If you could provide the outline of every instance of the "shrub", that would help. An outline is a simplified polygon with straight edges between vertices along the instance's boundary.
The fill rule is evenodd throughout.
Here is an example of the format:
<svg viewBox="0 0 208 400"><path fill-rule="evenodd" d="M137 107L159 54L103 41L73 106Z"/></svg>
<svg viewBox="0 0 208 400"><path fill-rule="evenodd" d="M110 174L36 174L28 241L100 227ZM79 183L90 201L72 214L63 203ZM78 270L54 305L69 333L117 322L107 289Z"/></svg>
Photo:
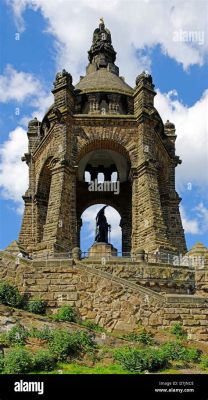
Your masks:
<svg viewBox="0 0 208 400"><path fill-rule="evenodd" d="M2 332L1 334L0 332L0 341L1 345L6 346L4 347L8 347L10 344L8 337L8 334L6 332Z"/></svg>
<svg viewBox="0 0 208 400"><path fill-rule="evenodd" d="M72 335L75 343L77 343L77 347L78 347L80 351L87 351L90 347L90 349L94 347L95 345L92 335L91 336L88 332L82 331L76 331L78 332L74 332Z"/></svg>
<svg viewBox="0 0 208 400"><path fill-rule="evenodd" d="M58 311L57 313L53 315L54 320L56 321L60 321L75 322L76 320L76 312L74 308L68 305L63 305Z"/></svg>
<svg viewBox="0 0 208 400"><path fill-rule="evenodd" d="M208 368L208 355L202 355L201 358L200 366L204 369Z"/></svg>
<svg viewBox="0 0 208 400"><path fill-rule="evenodd" d="M161 351L166 355L169 360L174 360L181 359L181 358L183 355L185 348L178 342L168 342L170 343L165 343L165 344L161 346Z"/></svg>
<svg viewBox="0 0 208 400"><path fill-rule="evenodd" d="M170 360L179 360L189 362L195 362L199 361L201 353L201 351L195 348L190 348L192 347L187 348L181 345L180 342L171 342L173 343L168 343L164 344L161 348L161 350L166 357Z"/></svg>
<svg viewBox="0 0 208 400"><path fill-rule="evenodd" d="M43 340L49 341L52 337L53 335L53 331L47 326L46 326L41 330L36 329L38 328L32 328L29 333L30 336L38 339Z"/></svg>
<svg viewBox="0 0 208 400"><path fill-rule="evenodd" d="M3 372L4 368L4 359L3 354L0 354L0 373Z"/></svg>
<svg viewBox="0 0 208 400"><path fill-rule="evenodd" d="M71 336L68 332L64 331L55 331L52 338L49 342L49 349L54 356L55 356L57 360L64 361L68 356L73 354L76 353L76 347L74 342Z"/></svg>
<svg viewBox="0 0 208 400"><path fill-rule="evenodd" d="M47 304L45 301L41 300L40 300L36 299L38 300L33 300L30 302L29 303L27 308L28 310L29 311L35 314L43 314L41 315L45 314L46 310Z"/></svg>
<svg viewBox="0 0 208 400"><path fill-rule="evenodd" d="M82 326L83 325L88 328L88 329L93 330L97 332L104 332L104 328L98 325L94 322L90 320L86 320L82 322Z"/></svg>
<svg viewBox="0 0 208 400"><path fill-rule="evenodd" d="M136 342L141 343L145 345L149 345L153 344L153 335L145 330L144 330L140 333L136 333L134 332L121 336L125 339Z"/></svg>
<svg viewBox="0 0 208 400"><path fill-rule="evenodd" d="M83 331L79 332L70 333L66 331L54 331L52 337L49 342L49 349L54 356L59 360L65 360L69 356L74 356L78 355L82 351L87 351L95 345L91 337L88 333Z"/></svg>
<svg viewBox="0 0 208 400"><path fill-rule="evenodd" d="M27 373L33 369L33 361L32 356L26 349L19 347L18 347L9 351L6 355L4 360L5 370L6 373L11 374Z"/></svg>
<svg viewBox="0 0 208 400"><path fill-rule="evenodd" d="M151 371L156 371L163 368L167 367L168 363L167 357L158 349L132 349L120 349L115 352L115 359L120 362L123 367L124 368L132 372L141 372L145 370Z"/></svg>
<svg viewBox="0 0 208 400"><path fill-rule="evenodd" d="M11 328L9 332L7 334L7 338L10 344L15 344L24 345L26 341L26 340L29 335L28 331L22 326L18 323L18 324Z"/></svg>
<svg viewBox="0 0 208 400"><path fill-rule="evenodd" d="M180 323L176 323L171 327L170 332L176 336L178 338L182 338L186 337L186 333L181 324Z"/></svg>
<svg viewBox="0 0 208 400"><path fill-rule="evenodd" d="M189 362L193 362L195 363L199 361L201 357L201 352L202 354L201 350L194 348L191 347L189 348L184 349L186 350L183 357L184 357L183 360Z"/></svg>
<svg viewBox="0 0 208 400"><path fill-rule="evenodd" d="M0 303L2 303L2 304L14 307L19 308L23 307L25 300L24 296L21 296L17 288L13 286L8 283L4 282L0 282Z"/></svg>
<svg viewBox="0 0 208 400"><path fill-rule="evenodd" d="M55 357L51 354L49 350L40 350L36 352L33 362L34 364L33 366L34 370L45 371L49 371L54 369L56 365L56 361Z"/></svg>

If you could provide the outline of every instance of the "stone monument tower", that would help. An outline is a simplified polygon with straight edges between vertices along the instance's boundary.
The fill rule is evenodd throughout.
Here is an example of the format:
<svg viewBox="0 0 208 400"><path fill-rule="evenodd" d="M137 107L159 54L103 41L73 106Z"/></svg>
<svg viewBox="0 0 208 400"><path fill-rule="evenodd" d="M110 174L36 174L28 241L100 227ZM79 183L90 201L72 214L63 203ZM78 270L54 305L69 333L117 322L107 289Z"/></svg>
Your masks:
<svg viewBox="0 0 208 400"><path fill-rule="evenodd" d="M134 252L141 248L147 251L164 250L185 253L186 247L179 209L180 199L175 189L175 168L181 161L175 154L175 142L176 138L174 125L168 121L164 124L154 105L155 90L151 75L144 72L137 76L135 88L130 87L119 74L119 69L115 63L116 53L112 45L110 32L101 18L99 26L94 32L92 45L88 53L89 62L85 73L75 87L72 83L72 76L64 70L57 73L52 91L54 98L54 102L40 123L36 118L29 122L28 131L29 150L22 159L26 162L29 168L29 187L24 196L25 208L19 240L22 247L28 251L41 252L48 251L52 253L70 251L80 244L81 216L85 209L94 204L100 203L113 206L121 216L122 252ZM120 184L120 191L116 194L110 191L89 191L89 186L85 179L86 171L91 175L91 181L95 181L101 171L106 181L111 181L112 173L116 173Z"/></svg>

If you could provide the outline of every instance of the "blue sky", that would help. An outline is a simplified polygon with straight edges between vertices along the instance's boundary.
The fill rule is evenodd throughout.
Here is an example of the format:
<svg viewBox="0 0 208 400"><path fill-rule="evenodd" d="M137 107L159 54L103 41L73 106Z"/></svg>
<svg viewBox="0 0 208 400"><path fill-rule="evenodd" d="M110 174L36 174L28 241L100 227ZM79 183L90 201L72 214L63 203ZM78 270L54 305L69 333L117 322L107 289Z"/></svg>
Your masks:
<svg viewBox="0 0 208 400"><path fill-rule="evenodd" d="M177 136L177 153L184 162L177 169L177 190L182 198L181 210L188 248L198 241L208 246L208 124L207 116L208 106L208 81L207 77L208 49L207 21L208 7L206 1L183 1L173 0L169 2L150 0L133 1L121 0L107 1L103 4L97 0L58 0L32 0L1 0L0 13L1 50L0 57L0 209L1 226L0 233L0 248L6 247L12 240L17 239L22 219L22 203L21 196L27 188L27 167L19 160L27 148L27 121L36 115L40 120L54 99L50 92L55 75L58 70L65 68L72 74L75 84L78 80L80 75L84 75L87 62L87 52L90 48L93 31L97 26L100 16L104 17L106 25L111 31L114 48L117 52L117 64L120 68L120 73L130 85L134 86L135 78L141 71L146 70L152 74L157 93L155 104L164 122L168 119L175 123ZM93 241L94 219L99 206L87 210L83 216L82 241L82 249L87 250ZM119 215L110 208L106 211L107 217L112 224L112 242L120 250Z"/></svg>

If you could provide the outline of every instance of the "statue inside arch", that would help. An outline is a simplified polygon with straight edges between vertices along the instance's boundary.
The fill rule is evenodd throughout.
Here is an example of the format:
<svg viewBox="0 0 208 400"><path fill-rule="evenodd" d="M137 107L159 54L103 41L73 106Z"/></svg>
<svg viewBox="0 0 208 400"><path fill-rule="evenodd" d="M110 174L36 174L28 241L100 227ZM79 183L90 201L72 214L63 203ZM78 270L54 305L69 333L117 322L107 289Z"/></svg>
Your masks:
<svg viewBox="0 0 208 400"><path fill-rule="evenodd" d="M95 242L100 242L109 243L108 240L108 232L110 231L111 225L108 224L104 211L107 206L105 206L97 213L96 220L96 231Z"/></svg>

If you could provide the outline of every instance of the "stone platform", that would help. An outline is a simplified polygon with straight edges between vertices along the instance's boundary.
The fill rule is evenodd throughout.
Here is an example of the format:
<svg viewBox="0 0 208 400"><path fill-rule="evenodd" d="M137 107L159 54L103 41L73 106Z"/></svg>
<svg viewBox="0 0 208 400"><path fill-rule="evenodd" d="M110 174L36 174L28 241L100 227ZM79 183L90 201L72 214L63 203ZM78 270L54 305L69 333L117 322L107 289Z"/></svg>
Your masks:
<svg viewBox="0 0 208 400"><path fill-rule="evenodd" d="M103 242L97 242L93 244L89 250L89 257L102 257L117 256L117 249L115 248L110 244Z"/></svg>

